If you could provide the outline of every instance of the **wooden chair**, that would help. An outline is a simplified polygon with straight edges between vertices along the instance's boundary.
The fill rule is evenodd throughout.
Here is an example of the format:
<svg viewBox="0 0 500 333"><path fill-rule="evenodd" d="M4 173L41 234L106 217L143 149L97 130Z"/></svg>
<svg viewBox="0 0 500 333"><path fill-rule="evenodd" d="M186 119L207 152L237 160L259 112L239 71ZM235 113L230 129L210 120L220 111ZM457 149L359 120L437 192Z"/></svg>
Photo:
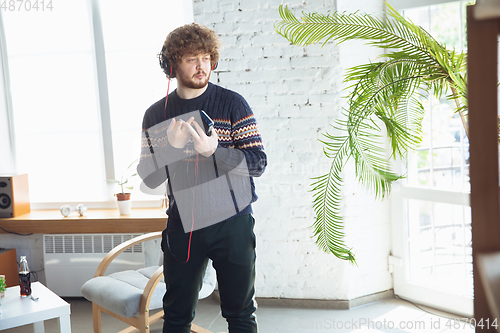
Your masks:
<svg viewBox="0 0 500 333"><path fill-rule="evenodd" d="M479 274L485 293L486 299L492 318L496 319L500 318L500 251L496 252L488 253L480 253L476 255L477 265ZM496 331L500 333L500 326L496 325Z"/></svg>
<svg viewBox="0 0 500 333"><path fill-rule="evenodd" d="M96 271L94 278L86 282L82 288L82 295L92 302L93 320L94 333L102 333L101 326L101 312L106 313L126 323L132 325L118 333L127 333L139 331L143 333L150 333L149 326L163 318L163 310L150 316L149 311L162 307L160 301L165 291L164 282L161 281L163 277L163 266L150 267L137 271L118 272L104 277L105 270L117 256L129 248L146 241L162 237L162 232L153 232L136 237L117 246L110 251L101 262ZM206 297L212 293L215 287L215 271L206 284L207 273L204 280L204 287L207 286L209 290L202 296L200 292L200 298ZM192 323L191 332L198 333L213 333ZM132 301L124 302L122 298L128 293L133 294ZM155 292L155 288L163 284L162 288L157 288L155 296L155 305L150 307L150 303ZM139 293L145 283L142 294ZM118 287L120 292L115 292ZM127 304L127 309L122 308ZM125 304L115 304L120 302Z"/></svg>

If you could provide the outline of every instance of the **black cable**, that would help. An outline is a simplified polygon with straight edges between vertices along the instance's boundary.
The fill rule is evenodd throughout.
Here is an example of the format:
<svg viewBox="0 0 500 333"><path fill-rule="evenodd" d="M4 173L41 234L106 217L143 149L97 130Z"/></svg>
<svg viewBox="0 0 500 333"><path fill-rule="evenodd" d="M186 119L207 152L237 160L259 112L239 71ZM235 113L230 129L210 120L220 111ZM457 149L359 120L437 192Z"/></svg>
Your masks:
<svg viewBox="0 0 500 333"><path fill-rule="evenodd" d="M1 227L0 228L0 229L7 233L18 235L22 236L26 236L33 235L33 233L23 234L15 232L9 231Z"/></svg>
<svg viewBox="0 0 500 333"><path fill-rule="evenodd" d="M38 273L44 270L44 268L41 269L37 271L32 271L30 272L31 274L30 278L31 282L35 282L40 281L39 278Z"/></svg>

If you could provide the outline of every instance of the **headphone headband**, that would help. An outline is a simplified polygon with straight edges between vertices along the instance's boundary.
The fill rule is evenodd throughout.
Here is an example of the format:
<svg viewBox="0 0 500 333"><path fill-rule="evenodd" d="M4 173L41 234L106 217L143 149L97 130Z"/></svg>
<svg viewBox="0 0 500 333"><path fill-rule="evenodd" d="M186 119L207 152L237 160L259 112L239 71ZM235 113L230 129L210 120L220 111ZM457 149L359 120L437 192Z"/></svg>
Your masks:
<svg viewBox="0 0 500 333"><path fill-rule="evenodd" d="M163 47L161 52L158 54L159 64L165 74L170 78L174 72L167 58L163 53ZM218 62L216 62L212 64L212 68L211 69L212 71L218 68Z"/></svg>

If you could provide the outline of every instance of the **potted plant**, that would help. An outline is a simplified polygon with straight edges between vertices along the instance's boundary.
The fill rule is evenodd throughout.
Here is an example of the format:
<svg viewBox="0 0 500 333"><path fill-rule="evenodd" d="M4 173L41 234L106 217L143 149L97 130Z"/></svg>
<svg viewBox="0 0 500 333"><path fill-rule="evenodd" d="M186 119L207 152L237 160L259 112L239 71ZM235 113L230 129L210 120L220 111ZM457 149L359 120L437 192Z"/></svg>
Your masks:
<svg viewBox="0 0 500 333"><path fill-rule="evenodd" d="M341 135L323 134L324 154L333 161L327 174L312 179L313 205L316 216L313 226L316 242L320 248L354 264L355 258L351 250L344 244L340 209L341 203L342 172L348 159L354 158L356 176L359 182L374 192L376 197L383 198L390 193L393 182L404 177L392 171L391 158L405 158L408 152L417 148L422 139L421 124L424 114L424 108L419 99L421 92L432 92L437 98L448 91L450 99L454 99L466 133L468 136L467 113L466 67L466 53L448 49L422 28L405 19L386 2L387 12L382 18L356 12L351 14L336 12L325 15L317 13L303 13L299 21L287 7L280 6L279 13L282 19L275 24L275 30L293 44L305 46L313 43L334 41L338 43L354 39L362 40L385 51L378 60L349 69L344 80L351 90L348 96L348 106L343 113L343 119L337 119L332 127ZM388 159L382 134L385 129L391 145L391 157Z"/></svg>
<svg viewBox="0 0 500 333"><path fill-rule="evenodd" d="M5 275L0 275L0 315L2 311L1 310L2 299L5 295L5 291L7 287L5 277Z"/></svg>
<svg viewBox="0 0 500 333"><path fill-rule="evenodd" d="M117 184L120 188L120 192L115 193L117 200L117 204L120 215L129 215L131 208L131 193L124 190L133 190L133 186L127 184L129 183L129 179L137 175L137 172L131 173L130 171L133 165L137 164L137 160L135 160L126 168L126 172L121 176L119 180L115 179L108 179L107 181L111 183Z"/></svg>
<svg viewBox="0 0 500 333"><path fill-rule="evenodd" d="M5 295L5 291L7 287L5 277L5 275L0 275L0 298L4 297Z"/></svg>

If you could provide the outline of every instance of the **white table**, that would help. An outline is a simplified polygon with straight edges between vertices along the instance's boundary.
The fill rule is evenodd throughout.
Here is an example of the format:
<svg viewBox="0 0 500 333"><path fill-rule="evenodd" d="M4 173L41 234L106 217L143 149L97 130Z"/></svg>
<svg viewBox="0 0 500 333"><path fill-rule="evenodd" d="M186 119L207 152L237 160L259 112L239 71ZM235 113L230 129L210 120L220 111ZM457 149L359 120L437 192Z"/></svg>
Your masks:
<svg viewBox="0 0 500 333"><path fill-rule="evenodd" d="M59 319L60 333L71 333L70 316L70 305L38 281L31 284L32 291L32 295L39 297L37 301L32 300L31 297L20 297L20 287L18 286L7 288L5 293L5 297L1 299L0 330L16 327L33 323L35 333L44 333L44 320L55 318Z"/></svg>

